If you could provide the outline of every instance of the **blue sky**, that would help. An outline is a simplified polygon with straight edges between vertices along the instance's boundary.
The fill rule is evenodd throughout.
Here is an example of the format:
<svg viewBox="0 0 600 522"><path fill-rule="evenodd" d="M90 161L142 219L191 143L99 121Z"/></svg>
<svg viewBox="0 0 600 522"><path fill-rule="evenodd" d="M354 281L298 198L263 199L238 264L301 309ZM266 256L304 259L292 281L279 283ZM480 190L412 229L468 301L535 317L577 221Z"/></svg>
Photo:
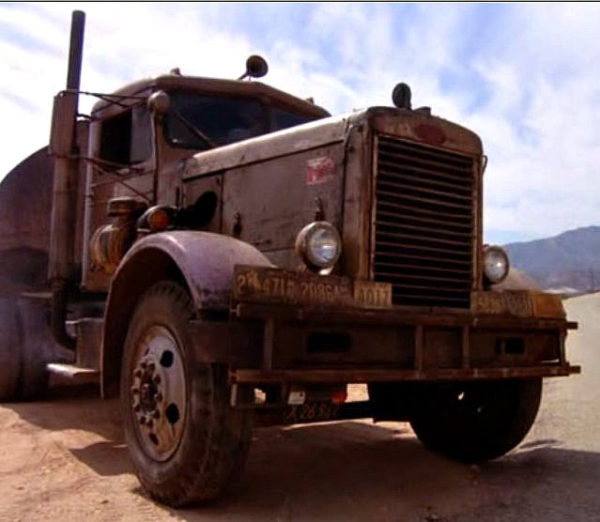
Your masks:
<svg viewBox="0 0 600 522"><path fill-rule="evenodd" d="M264 81L302 97L312 97L335 115L371 105L389 105L392 88L401 80L412 86L414 106L429 105L435 114L471 128L481 136L490 162L485 177L484 235L489 242L516 241L554 235L568 229L600 223L600 133L596 130L600 119L600 38L600 4L341 4L209 3L57 4L4 4L0 5L0 135L3 145L0 157L0 177L48 140L52 95L64 87L70 13L76 7L87 12L82 89L109 92L134 79L158 75L178 66L187 74L234 78L243 72L246 56L257 52L269 59L270 71ZM90 107L92 100L83 102L83 109Z"/></svg>

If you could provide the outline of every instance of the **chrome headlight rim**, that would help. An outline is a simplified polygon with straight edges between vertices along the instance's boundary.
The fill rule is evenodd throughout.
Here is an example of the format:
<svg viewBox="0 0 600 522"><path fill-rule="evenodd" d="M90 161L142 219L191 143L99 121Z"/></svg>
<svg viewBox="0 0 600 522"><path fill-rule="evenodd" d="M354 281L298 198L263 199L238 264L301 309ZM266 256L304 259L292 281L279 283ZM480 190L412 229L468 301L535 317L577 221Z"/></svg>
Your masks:
<svg viewBox="0 0 600 522"><path fill-rule="evenodd" d="M318 271L333 268L337 262L341 254L342 248L342 243L340 235L336 227L326 221L314 221L304 227L298 234L296 238L296 251L308 268ZM332 244L335 246L333 254L326 259L320 257L316 254L313 242L316 238L318 234L324 233L329 234Z"/></svg>
<svg viewBox="0 0 600 522"><path fill-rule="evenodd" d="M483 270L486 281L491 284L498 284L505 280L510 270L510 263L509 258L506 252L502 247L495 245L484 245L483 266ZM503 271L500 275L492 273L489 269L488 263L491 256L500 256L504 262L504 267Z"/></svg>

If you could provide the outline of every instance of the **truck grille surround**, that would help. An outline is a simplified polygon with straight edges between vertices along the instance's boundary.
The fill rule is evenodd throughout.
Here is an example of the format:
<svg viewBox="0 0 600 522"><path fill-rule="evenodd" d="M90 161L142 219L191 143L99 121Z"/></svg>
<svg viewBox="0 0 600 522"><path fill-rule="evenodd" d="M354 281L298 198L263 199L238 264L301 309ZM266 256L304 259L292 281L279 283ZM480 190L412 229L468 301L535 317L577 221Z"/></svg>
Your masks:
<svg viewBox="0 0 600 522"><path fill-rule="evenodd" d="M374 281L391 282L393 289L392 304L415 306L469 308L473 266L474 202L474 158L392 137L376 136L376 166L375 179L376 204L374 220L374 247L373 270Z"/></svg>

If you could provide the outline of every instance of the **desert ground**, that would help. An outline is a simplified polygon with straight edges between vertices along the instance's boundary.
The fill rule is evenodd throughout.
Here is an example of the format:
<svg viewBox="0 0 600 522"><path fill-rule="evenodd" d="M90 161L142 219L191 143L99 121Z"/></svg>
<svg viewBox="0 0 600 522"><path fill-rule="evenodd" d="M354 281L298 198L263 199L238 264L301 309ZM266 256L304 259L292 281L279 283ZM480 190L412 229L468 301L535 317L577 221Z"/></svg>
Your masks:
<svg viewBox="0 0 600 522"><path fill-rule="evenodd" d="M76 399L57 389L42 402L0 405L0 521L76 520L93 521L322 521L450 521L457 522L494 521L600 521L600 355L597 344L600 333L600 293L572 299L566 302L569 318L580 322L580 330L569 335L568 348L571 362L583 365L582 375L546 381L542 406L536 422L526 441L504 458L478 466L461 465L425 451L406 423L373 423L369 420L257 429L245 473L236 491L216 503L184 510L168 509L149 500L137 484L123 441L115 402L97 400L91 390L82 390Z"/></svg>

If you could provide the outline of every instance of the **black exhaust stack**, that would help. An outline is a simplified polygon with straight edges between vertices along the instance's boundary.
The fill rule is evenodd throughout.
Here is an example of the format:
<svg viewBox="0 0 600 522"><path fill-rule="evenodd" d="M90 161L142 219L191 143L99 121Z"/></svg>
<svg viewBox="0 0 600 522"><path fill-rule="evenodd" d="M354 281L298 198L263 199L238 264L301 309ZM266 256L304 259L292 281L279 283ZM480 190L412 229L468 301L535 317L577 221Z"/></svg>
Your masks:
<svg viewBox="0 0 600 522"><path fill-rule="evenodd" d="M67 76L67 90L73 90L78 91L80 87L81 69L83 52L83 48L85 21L85 13L81 11L73 11L72 16L69 53L69 58Z"/></svg>
<svg viewBox="0 0 600 522"><path fill-rule="evenodd" d="M81 11L73 11L72 17L66 90L55 96L50 141L50 150L54 157L53 202L52 207L49 262L49 276L52 287L52 304L51 327L55 340L60 344L70 349L75 349L75 340L68 335L65 328L67 312L69 285L73 277L76 212L76 205L79 165L77 155L76 128L83 48L83 41L85 21L85 13Z"/></svg>

